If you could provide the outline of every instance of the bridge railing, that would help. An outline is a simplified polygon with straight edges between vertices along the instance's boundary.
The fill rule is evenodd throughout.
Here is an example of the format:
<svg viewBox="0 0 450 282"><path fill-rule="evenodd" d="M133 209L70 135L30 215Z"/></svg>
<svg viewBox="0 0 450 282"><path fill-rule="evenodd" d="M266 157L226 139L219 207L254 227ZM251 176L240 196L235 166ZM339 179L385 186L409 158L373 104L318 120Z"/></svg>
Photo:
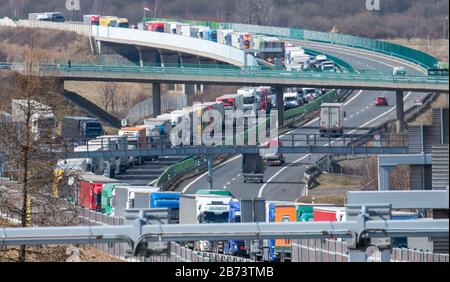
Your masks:
<svg viewBox="0 0 450 282"><path fill-rule="evenodd" d="M255 34L260 34L291 39L311 41L338 45L368 50L403 59L421 66L427 69L436 67L439 61L434 57L421 51L396 44L379 40L349 35L345 34L321 32L302 29L255 25L235 23L225 23L201 21L173 19L161 19L147 18L144 20L156 20L182 22L198 25L203 25L218 29L216 28L232 29L239 32L247 32Z"/></svg>
<svg viewBox="0 0 450 282"><path fill-rule="evenodd" d="M92 26L92 35L98 39L119 40L125 42L143 46L148 45L154 47L159 47L165 49L169 49L180 52L185 51L192 54L196 54L200 56L206 56L235 65L244 66L246 61L245 56L247 56L247 65L251 66L255 66L258 64L255 58L239 49L229 46L210 41L185 36L181 36L167 33L155 32L143 30L129 29L109 27L99 26Z"/></svg>
<svg viewBox="0 0 450 282"><path fill-rule="evenodd" d="M263 70L241 69L237 70L229 69L205 68L163 67L153 67L102 65L70 65L72 66L64 65L47 64L41 66L44 71L51 72L81 72L98 72L121 73L140 73L157 74L209 76L236 77L278 78L289 79L321 80L334 81L338 80L353 81L391 83L424 84L437 84L448 85L448 77L408 76L410 75L400 76L377 74L336 73L316 72L318 73L275 70Z"/></svg>

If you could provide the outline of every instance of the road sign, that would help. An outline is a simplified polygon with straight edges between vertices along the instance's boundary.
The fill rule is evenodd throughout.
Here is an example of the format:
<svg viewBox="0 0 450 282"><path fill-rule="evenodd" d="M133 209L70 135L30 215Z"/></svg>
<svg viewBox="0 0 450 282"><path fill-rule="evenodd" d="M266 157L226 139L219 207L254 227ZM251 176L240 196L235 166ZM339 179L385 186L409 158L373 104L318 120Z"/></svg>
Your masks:
<svg viewBox="0 0 450 282"><path fill-rule="evenodd" d="M374 137L375 143L375 147L381 147L381 138L380 134L376 134Z"/></svg>
<svg viewBox="0 0 450 282"><path fill-rule="evenodd" d="M127 127L128 123L129 122L125 119L121 120L121 126L123 127Z"/></svg>
<svg viewBox="0 0 450 282"><path fill-rule="evenodd" d="M423 104L422 100L420 96L417 96L414 103L416 106L422 106Z"/></svg>

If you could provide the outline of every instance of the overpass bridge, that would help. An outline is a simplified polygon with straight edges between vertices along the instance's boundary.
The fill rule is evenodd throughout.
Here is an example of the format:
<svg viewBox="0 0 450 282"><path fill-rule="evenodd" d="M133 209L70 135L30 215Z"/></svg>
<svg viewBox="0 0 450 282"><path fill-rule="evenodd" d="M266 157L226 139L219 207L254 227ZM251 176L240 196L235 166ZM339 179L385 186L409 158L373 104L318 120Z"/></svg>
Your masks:
<svg viewBox="0 0 450 282"><path fill-rule="evenodd" d="M331 89L347 89L393 91L438 92L449 92L449 82L448 77L408 76L399 76L375 74L370 75L350 73L297 72L281 70L263 70L251 68L237 69L206 67L191 68L183 67L152 67L109 65L70 65L50 65L42 65L46 75L52 76L69 81L110 81L152 83L196 83L220 85L271 85L283 87L293 87L298 86Z"/></svg>
<svg viewBox="0 0 450 282"><path fill-rule="evenodd" d="M154 148L153 144L148 140L144 143L137 142L128 137L122 137L125 144L118 149L111 150L111 140L118 139L109 137L99 138L95 145L86 144L83 150L75 150L75 148L80 142L62 144L46 148L41 148L43 153L36 157L47 159L52 159L56 158L65 159L97 158L139 157L162 156L210 155L235 154L263 154L268 152L272 153L277 152L285 154L321 154L344 155L377 155L382 154L387 155L408 154L408 142L407 135L402 133L398 134L379 134L379 138L375 141L375 135L371 134L345 134L339 137L333 137L331 136L323 137L319 134L286 134L278 137L281 142L280 146L270 148L256 144L257 140L250 141L244 132L244 136L240 136L242 145L237 143L238 135L233 135L232 139L227 137L230 135L222 136L222 143L210 145L188 145L174 146L166 148ZM136 146L135 150L128 147L128 144Z"/></svg>

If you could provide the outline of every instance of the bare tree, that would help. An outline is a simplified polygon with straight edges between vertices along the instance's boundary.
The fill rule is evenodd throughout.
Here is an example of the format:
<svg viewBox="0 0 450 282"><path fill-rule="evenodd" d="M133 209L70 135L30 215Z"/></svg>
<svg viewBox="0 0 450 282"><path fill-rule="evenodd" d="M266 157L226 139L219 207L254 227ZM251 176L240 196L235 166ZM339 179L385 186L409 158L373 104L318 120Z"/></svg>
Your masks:
<svg viewBox="0 0 450 282"><path fill-rule="evenodd" d="M116 110L115 105L116 107L117 94L119 90L119 87L117 83L113 82L110 82L106 83L102 83L99 88L99 89L101 96L101 102L106 112L110 110L113 114Z"/></svg>
<svg viewBox="0 0 450 282"><path fill-rule="evenodd" d="M17 184L2 190L0 194L0 206L11 214L16 214L22 227L34 225L65 225L72 221L77 216L69 209L63 212L62 208L70 207L65 200L55 196L54 189L54 173L57 166L57 160L45 153L57 144L59 140L55 136L54 130L56 126L54 119L42 119L36 118L36 112L40 110L38 105L47 104L52 111L59 111L62 98L57 93L62 89L59 81L46 77L40 65L50 59L47 51L35 48L35 37L31 35L28 48L23 55L24 59L22 72L9 77L11 85L7 92L1 91L0 109L15 110L13 117L18 113L19 117L8 122L0 122L0 147L4 160L11 169L9 173L10 177L17 180ZM26 246L20 246L18 260L26 261ZM15 102L15 108L10 107L12 99L21 99L20 103Z"/></svg>

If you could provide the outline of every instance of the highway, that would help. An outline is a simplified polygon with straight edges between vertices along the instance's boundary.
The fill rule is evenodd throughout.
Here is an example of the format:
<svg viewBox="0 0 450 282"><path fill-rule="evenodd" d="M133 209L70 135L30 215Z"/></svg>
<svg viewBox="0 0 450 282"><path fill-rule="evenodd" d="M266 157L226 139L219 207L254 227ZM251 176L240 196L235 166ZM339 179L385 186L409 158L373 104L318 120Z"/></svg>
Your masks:
<svg viewBox="0 0 450 282"><path fill-rule="evenodd" d="M170 166L175 164L180 161L186 157L180 156L170 156L172 157L166 156L153 161L148 161L141 165L135 166L126 170L126 171L113 177L118 180L124 183L134 186L142 186L153 185L157 178Z"/></svg>
<svg viewBox="0 0 450 282"><path fill-rule="evenodd" d="M286 155L286 165L282 167L267 167L263 184L244 184L241 168L242 156L235 156L214 169L214 188L227 190L233 193L237 198L263 197L267 200L292 201L307 194L302 178L307 164L313 162L318 156L300 155ZM363 91L355 91L345 102L345 110L347 114L344 126L353 128L366 127L376 127L396 117L395 92ZM364 51L335 46L300 42L304 47L313 48L318 51L322 51L346 61L358 70L370 70L384 74L390 74L395 66L404 66L408 73L414 75L423 75L423 70L416 66L398 59ZM188 193L194 193L200 189L208 188L207 173L186 181L180 185L179 190ZM409 93L404 94L405 110L412 108L417 97L424 98L426 93ZM374 103L375 97L384 95L389 99L389 107L375 108ZM288 133L317 133L317 130L298 128ZM318 119L314 119L304 126L313 127L318 127ZM350 134L368 132L354 129L345 131Z"/></svg>

